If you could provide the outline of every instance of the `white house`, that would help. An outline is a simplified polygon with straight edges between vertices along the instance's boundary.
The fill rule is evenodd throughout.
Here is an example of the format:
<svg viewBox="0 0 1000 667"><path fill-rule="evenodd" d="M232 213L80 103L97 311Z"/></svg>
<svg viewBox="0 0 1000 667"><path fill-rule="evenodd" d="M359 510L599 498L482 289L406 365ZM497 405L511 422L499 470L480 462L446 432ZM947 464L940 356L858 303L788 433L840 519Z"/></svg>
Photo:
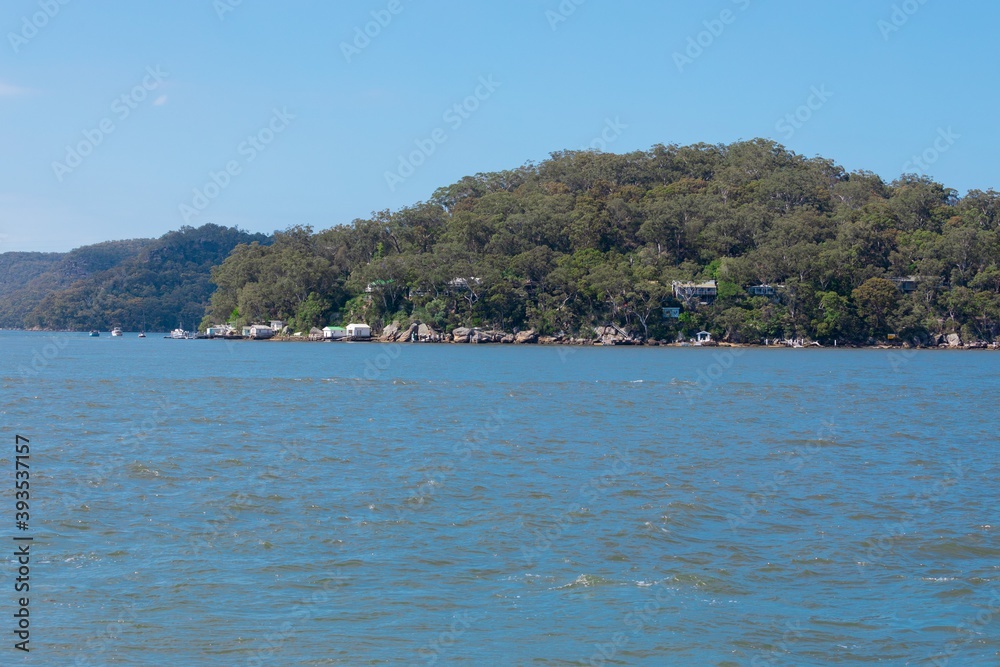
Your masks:
<svg viewBox="0 0 1000 667"><path fill-rule="evenodd" d="M347 330L343 327L328 326L323 328L323 336L324 340L341 340L347 337Z"/></svg>
<svg viewBox="0 0 1000 667"><path fill-rule="evenodd" d="M252 339L268 339L274 336L274 332L270 326L261 324L256 324L249 327L249 337Z"/></svg>
<svg viewBox="0 0 1000 667"><path fill-rule="evenodd" d="M285 327L285 323L280 320L270 320L270 327L275 334L280 332Z"/></svg>
<svg viewBox="0 0 1000 667"><path fill-rule="evenodd" d="M365 340L371 338L371 330L368 325L361 323L350 323L346 328L346 337L351 340Z"/></svg>
<svg viewBox="0 0 1000 667"><path fill-rule="evenodd" d="M711 342L712 338L711 337L711 333L706 331L701 331L696 334L696 341L699 343Z"/></svg>

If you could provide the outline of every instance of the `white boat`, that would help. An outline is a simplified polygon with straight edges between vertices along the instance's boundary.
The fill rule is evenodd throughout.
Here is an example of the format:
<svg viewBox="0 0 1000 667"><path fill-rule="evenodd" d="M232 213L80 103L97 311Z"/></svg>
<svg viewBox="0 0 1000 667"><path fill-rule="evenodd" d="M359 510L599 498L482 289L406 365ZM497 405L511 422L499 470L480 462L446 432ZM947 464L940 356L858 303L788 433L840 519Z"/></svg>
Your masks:
<svg viewBox="0 0 1000 667"><path fill-rule="evenodd" d="M188 338L188 333L181 328L177 328L172 331L170 335L170 339L184 339Z"/></svg>
<svg viewBox="0 0 1000 667"><path fill-rule="evenodd" d="M114 337L121 337L123 336L123 332L121 328L119 327L114 327L111 332L111 336Z"/></svg>

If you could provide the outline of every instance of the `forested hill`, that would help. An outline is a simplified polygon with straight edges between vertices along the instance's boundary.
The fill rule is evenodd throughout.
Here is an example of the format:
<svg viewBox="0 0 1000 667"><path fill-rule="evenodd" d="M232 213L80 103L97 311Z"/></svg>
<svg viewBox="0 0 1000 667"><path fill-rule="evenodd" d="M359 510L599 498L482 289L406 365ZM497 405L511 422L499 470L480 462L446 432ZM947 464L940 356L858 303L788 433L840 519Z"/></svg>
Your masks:
<svg viewBox="0 0 1000 667"><path fill-rule="evenodd" d="M214 288L209 281L211 267L221 263L239 243L270 243L270 237L209 224L196 229L186 227L157 239L141 239L109 242L78 248L68 253L0 253L0 327L84 330L95 328L106 330L114 326L136 331L145 323L147 330L171 330L182 320L191 328L200 321Z"/></svg>
<svg viewBox="0 0 1000 667"><path fill-rule="evenodd" d="M889 184L870 172L847 172L829 160L799 156L772 142L761 139L727 145L655 146L648 151L619 155L589 152L562 152L539 164L467 178L435 192L431 200L316 233L304 227L277 234L272 246L242 245L211 275L218 286L204 322L290 319L297 330L322 325L339 316L380 327L392 321L419 320L446 331L458 325L587 334L595 324L614 323L640 336L668 339L706 329L727 340L753 342L777 336L864 342L894 334L905 337L958 332L967 340L996 338L1000 319L1000 193L973 191L963 196L927 178L908 174ZM670 288L674 281L703 281L717 279L718 297L711 305L677 301ZM681 307L680 319L664 319L662 307ZM755 285L771 286L758 297L747 292Z"/></svg>

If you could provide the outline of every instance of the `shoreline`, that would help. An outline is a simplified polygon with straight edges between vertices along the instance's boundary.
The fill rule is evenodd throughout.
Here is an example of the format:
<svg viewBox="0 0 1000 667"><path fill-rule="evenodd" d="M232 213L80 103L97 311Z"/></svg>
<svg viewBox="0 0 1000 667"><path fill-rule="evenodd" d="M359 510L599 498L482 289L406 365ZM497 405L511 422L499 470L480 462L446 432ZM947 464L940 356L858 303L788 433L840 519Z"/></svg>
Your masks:
<svg viewBox="0 0 1000 667"><path fill-rule="evenodd" d="M202 338L196 340L224 340L232 342L322 343L351 343L429 345L456 345L467 346L486 345L506 347L541 346L580 347L637 347L759 349L885 350L892 351L915 350L974 350L993 351L1000 350L1000 343L980 343L950 345L946 343L935 345L915 345L911 343L862 345L857 344L827 345L812 342L796 345L790 344L732 343L724 341L695 342L631 341L604 342L598 339L592 340L538 336L534 340L516 341L477 340L459 341L445 339L414 341L388 340L381 337L349 340L311 339L307 337L274 336L266 339L238 338ZM79 334L86 337L87 331L32 329L0 329L0 332L51 334ZM146 332L150 338L169 337L168 332ZM139 332L124 332L127 337L137 337Z"/></svg>

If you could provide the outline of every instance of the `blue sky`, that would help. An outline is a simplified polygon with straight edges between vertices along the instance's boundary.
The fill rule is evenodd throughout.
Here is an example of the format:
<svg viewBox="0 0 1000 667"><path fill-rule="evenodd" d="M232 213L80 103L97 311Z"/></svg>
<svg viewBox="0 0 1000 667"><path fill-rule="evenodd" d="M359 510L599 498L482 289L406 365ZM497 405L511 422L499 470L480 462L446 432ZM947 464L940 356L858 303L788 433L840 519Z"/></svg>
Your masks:
<svg viewBox="0 0 1000 667"><path fill-rule="evenodd" d="M216 223L267 232L302 223L321 229L427 199L436 188L468 175L543 160L553 151L596 145L614 153L647 148L658 143L729 142L761 136L772 138L807 156L822 155L850 169L868 169L891 181L905 171L920 171L961 192L1000 185L995 166L1000 136L995 130L998 5L930 0L846 0L836 3L748 0L678 1L524 0L518 3L400 0L266 2L262 0L106 0L4 0L0 13L0 250L60 251L104 240L161 235L184 224Z"/></svg>

